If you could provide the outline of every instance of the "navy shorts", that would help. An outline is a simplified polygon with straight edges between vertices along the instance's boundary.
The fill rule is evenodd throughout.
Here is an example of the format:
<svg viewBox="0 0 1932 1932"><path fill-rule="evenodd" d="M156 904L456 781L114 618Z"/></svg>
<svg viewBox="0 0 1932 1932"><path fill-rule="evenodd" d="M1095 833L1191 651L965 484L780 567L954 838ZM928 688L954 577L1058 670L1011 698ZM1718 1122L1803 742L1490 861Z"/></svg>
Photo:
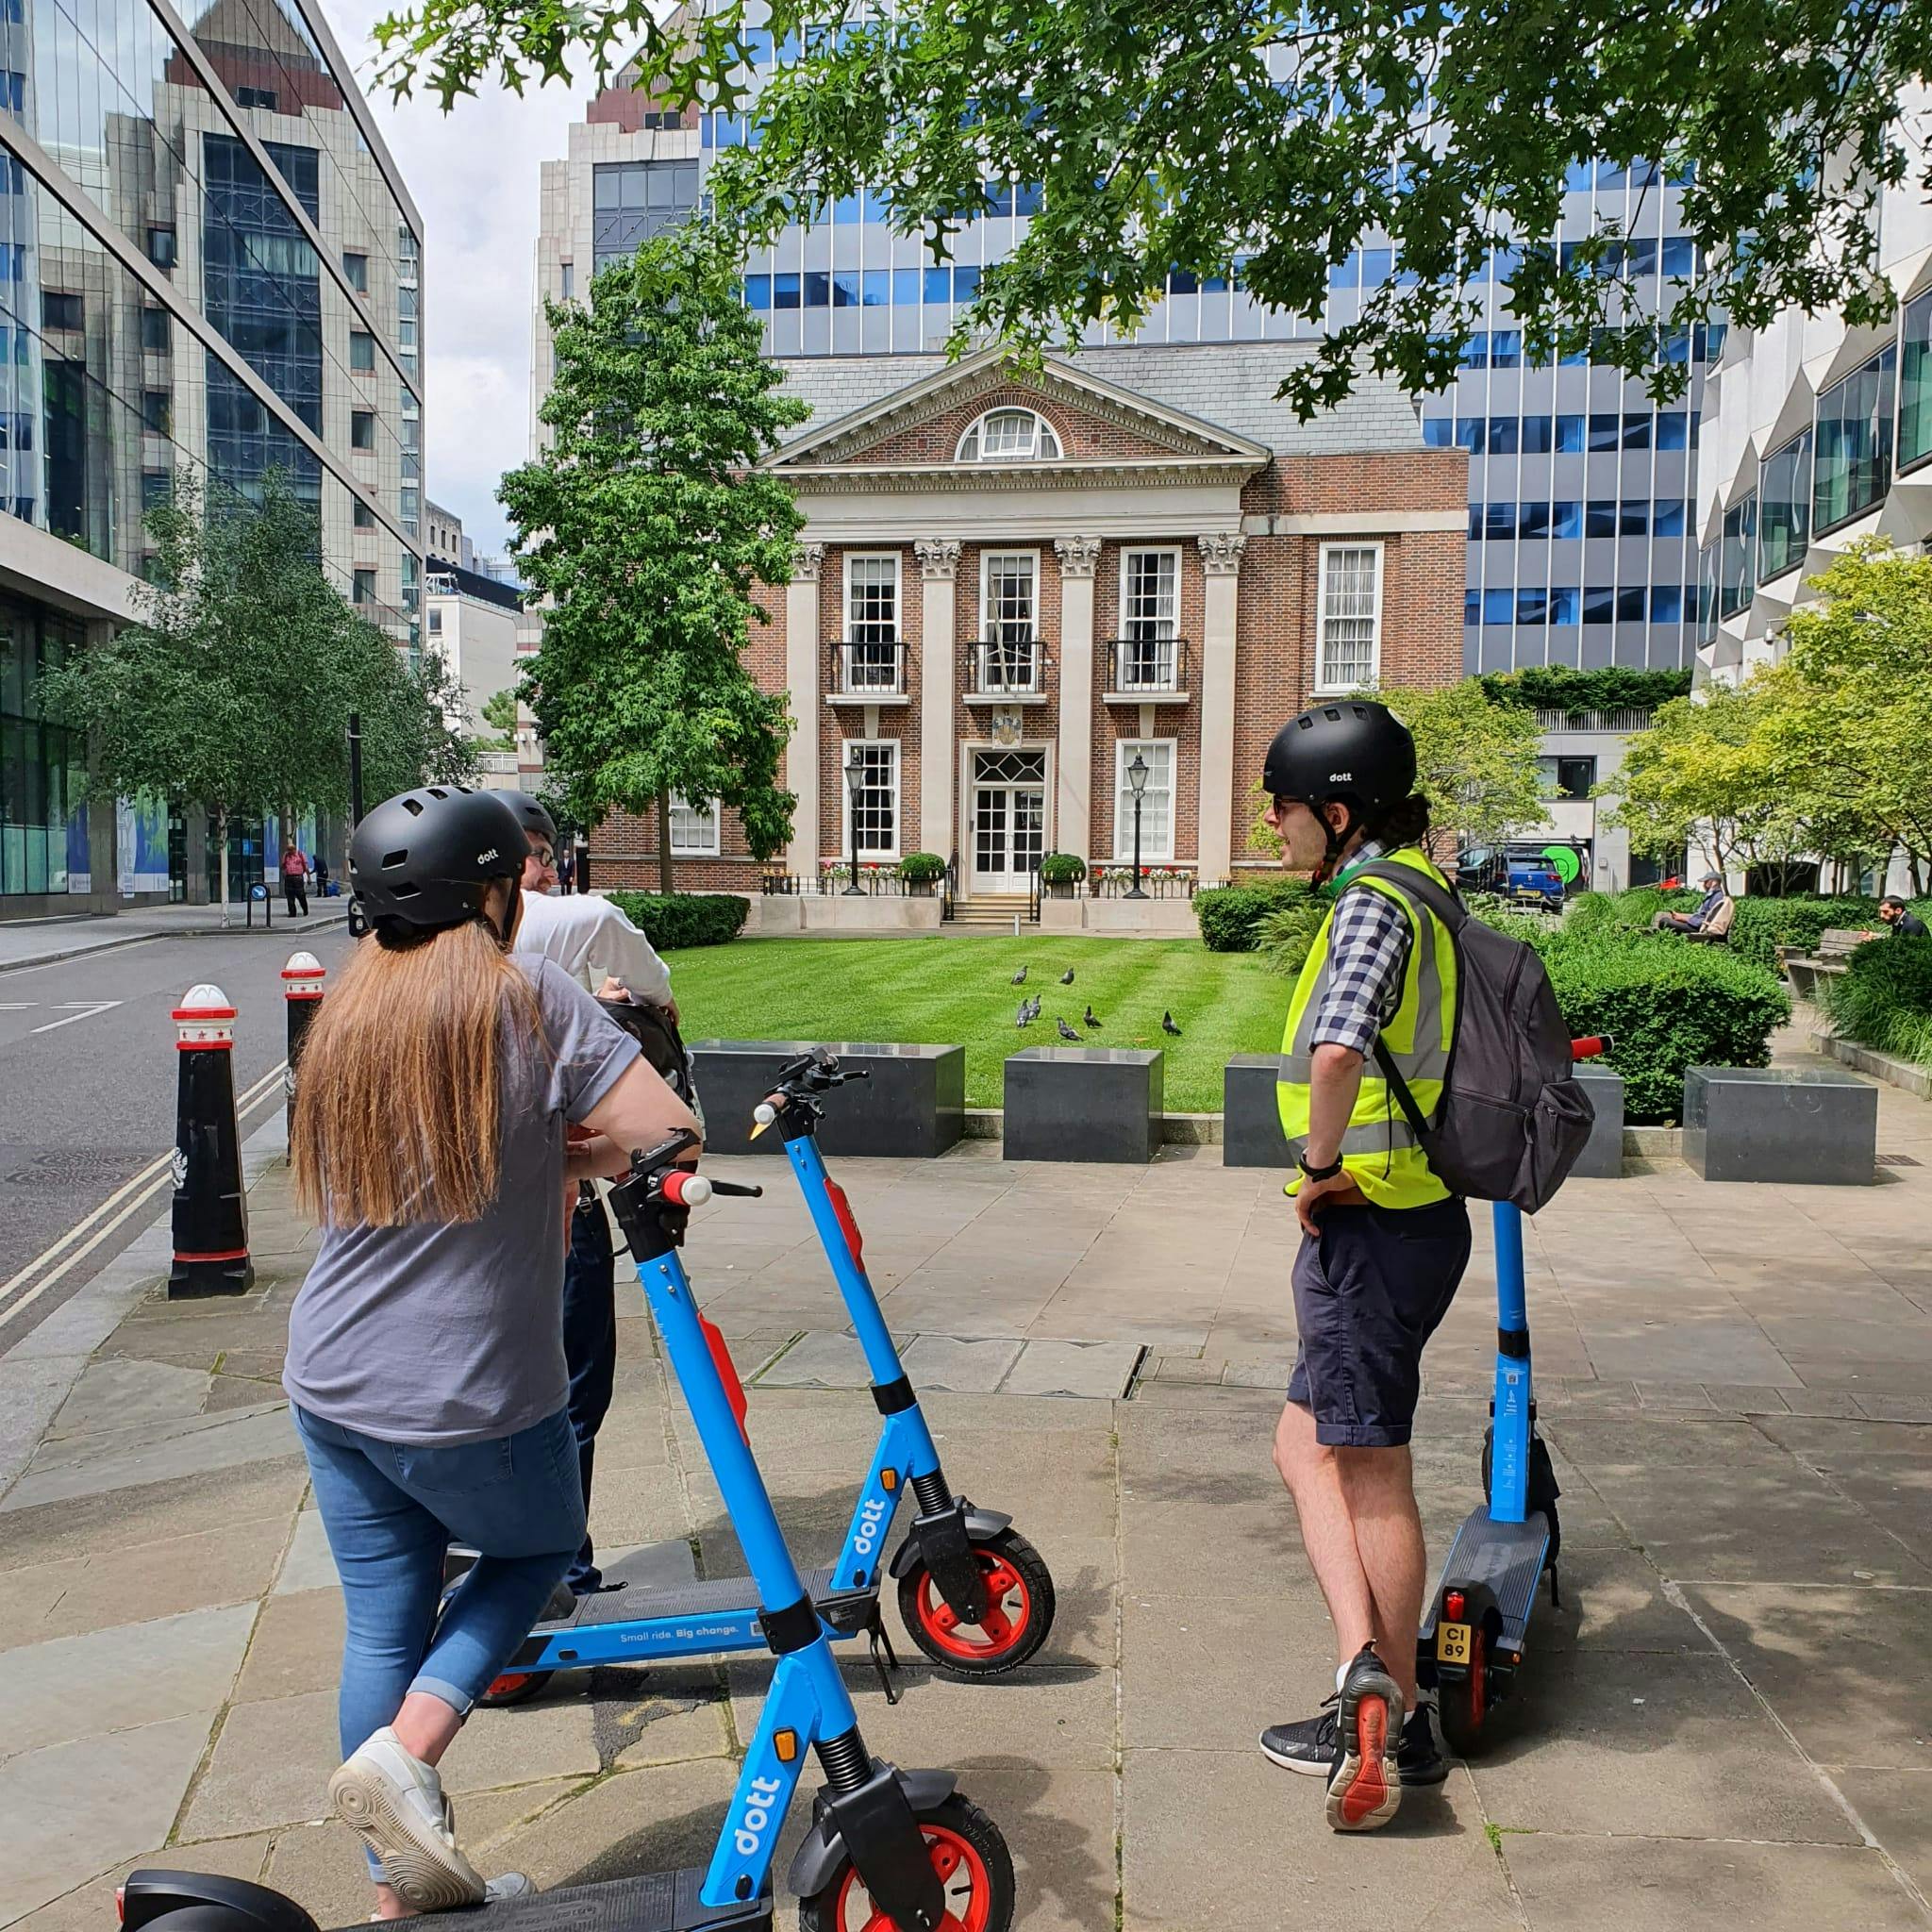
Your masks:
<svg viewBox="0 0 1932 1932"><path fill-rule="evenodd" d="M1448 1309L1471 1257L1471 1233L1466 1205L1457 1198L1398 1211L1368 1206L1328 1206L1320 1216L1320 1237L1305 1237L1291 1274L1300 1341L1287 1399L1311 1412L1319 1443L1332 1446L1390 1447L1408 1444L1420 1391L1422 1351Z"/></svg>

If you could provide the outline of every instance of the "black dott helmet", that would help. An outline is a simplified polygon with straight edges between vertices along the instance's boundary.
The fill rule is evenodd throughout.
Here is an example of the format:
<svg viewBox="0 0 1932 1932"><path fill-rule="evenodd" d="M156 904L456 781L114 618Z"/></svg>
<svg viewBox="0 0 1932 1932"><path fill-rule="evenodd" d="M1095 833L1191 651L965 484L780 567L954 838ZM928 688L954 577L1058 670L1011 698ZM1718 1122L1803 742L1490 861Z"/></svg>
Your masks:
<svg viewBox="0 0 1932 1932"><path fill-rule="evenodd" d="M522 823L502 793L454 785L432 785L399 794L377 806L359 822L349 843L348 863L351 890L373 926L398 936L430 933L478 918L484 890L493 879L519 879L529 844Z"/></svg>
<svg viewBox="0 0 1932 1932"><path fill-rule="evenodd" d="M1276 734L1266 756L1262 782L1268 794L1317 807L1331 800L1352 802L1358 811L1377 811L1400 803L1414 792L1417 774L1415 745L1410 732L1385 706L1372 701L1346 699L1307 708Z"/></svg>
<svg viewBox="0 0 1932 1932"><path fill-rule="evenodd" d="M497 794L504 798L517 817L532 843L540 837L549 841L554 848L557 842L557 828L552 815L534 794L519 791Z"/></svg>

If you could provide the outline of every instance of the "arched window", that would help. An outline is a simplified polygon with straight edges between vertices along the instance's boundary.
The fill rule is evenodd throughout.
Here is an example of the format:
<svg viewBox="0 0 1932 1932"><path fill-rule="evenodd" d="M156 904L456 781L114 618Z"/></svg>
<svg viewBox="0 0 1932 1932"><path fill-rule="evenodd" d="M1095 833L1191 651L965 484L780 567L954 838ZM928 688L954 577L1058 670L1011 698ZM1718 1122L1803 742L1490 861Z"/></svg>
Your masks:
<svg viewBox="0 0 1932 1932"><path fill-rule="evenodd" d="M1054 460L1061 457L1060 443L1051 425L1035 410L1016 408L1003 408L991 410L969 425L958 443L958 461L1002 461Z"/></svg>

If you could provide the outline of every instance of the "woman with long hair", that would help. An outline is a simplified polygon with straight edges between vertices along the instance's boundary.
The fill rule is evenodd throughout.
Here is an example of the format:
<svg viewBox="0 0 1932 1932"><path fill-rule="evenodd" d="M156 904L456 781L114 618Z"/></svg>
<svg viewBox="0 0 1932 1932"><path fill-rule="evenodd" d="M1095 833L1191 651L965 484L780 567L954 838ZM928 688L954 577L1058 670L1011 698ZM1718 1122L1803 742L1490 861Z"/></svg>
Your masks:
<svg viewBox="0 0 1932 1932"><path fill-rule="evenodd" d="M346 1628L339 1711L343 1763L329 1781L333 1809L363 1838L383 1919L528 1891L521 1874L485 1882L460 1850L436 1769L472 1706L526 1637L585 1537L585 1512L570 1421L561 1320L565 1182L625 1171L628 1150L697 1129L691 1115L595 1002L551 961L511 959L526 838L500 795L434 785L386 801L357 826L347 865L372 935L355 949L305 1041L291 1136L297 1203L323 1226L321 1248L292 1307L284 1382L344 1592ZM481 1553L438 1618L446 1548L455 1541ZM568 1126L589 1127L595 1137L565 1152Z"/></svg>

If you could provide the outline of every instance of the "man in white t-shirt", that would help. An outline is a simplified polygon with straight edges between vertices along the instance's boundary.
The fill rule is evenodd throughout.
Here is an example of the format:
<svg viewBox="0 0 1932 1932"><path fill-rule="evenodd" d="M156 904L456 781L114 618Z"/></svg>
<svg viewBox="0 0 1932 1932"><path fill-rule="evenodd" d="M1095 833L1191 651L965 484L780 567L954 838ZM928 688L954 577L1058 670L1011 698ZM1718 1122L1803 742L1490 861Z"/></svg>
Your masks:
<svg viewBox="0 0 1932 1932"><path fill-rule="evenodd" d="M675 1023L678 1011L671 996L669 970L642 932L609 900L587 895L557 896L556 828L549 813L533 795L506 794L529 838L530 849L522 878L522 909L511 950L553 959L596 997L662 1007ZM569 1414L577 1447L583 1493L588 1511L593 1470L595 1439L612 1397L616 1358L613 1244L608 1216L594 1187L582 1186L572 1216L563 1292L563 1335L569 1376ZM603 1584L589 1532L565 1580L575 1595L592 1593Z"/></svg>

